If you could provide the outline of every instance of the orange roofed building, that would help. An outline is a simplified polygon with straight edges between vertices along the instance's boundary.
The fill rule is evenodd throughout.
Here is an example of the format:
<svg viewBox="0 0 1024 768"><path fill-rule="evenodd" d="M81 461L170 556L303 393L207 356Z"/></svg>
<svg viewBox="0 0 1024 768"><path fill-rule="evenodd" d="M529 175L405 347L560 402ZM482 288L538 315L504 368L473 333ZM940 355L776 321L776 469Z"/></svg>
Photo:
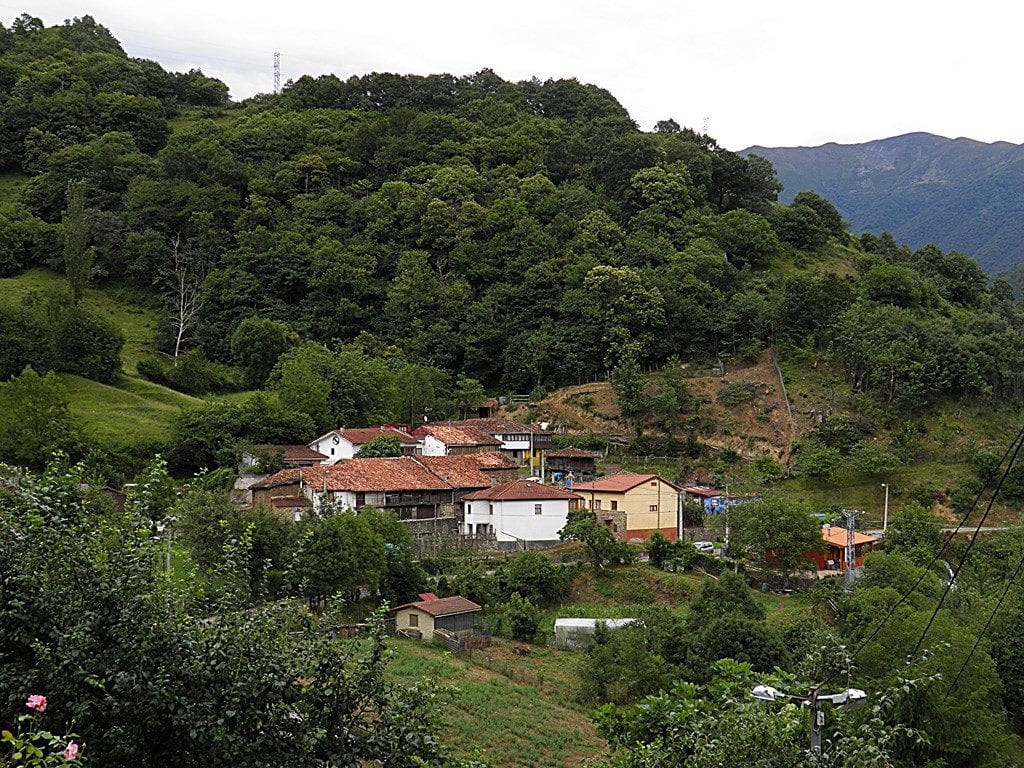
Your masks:
<svg viewBox="0 0 1024 768"><path fill-rule="evenodd" d="M604 522L619 540L648 539L655 530L672 540L677 539L680 521L680 487L656 475L651 474L619 473L574 486L573 490L583 497L584 504L596 514L599 520Z"/></svg>
<svg viewBox="0 0 1024 768"><path fill-rule="evenodd" d="M806 556L814 561L818 570L838 570L843 571L847 570L846 551L848 540L848 530L843 527L824 525L821 532L825 550L818 552L808 552ZM878 540L874 537L858 532L854 532L854 558L853 567L858 568L862 567L867 554L874 550Z"/></svg>

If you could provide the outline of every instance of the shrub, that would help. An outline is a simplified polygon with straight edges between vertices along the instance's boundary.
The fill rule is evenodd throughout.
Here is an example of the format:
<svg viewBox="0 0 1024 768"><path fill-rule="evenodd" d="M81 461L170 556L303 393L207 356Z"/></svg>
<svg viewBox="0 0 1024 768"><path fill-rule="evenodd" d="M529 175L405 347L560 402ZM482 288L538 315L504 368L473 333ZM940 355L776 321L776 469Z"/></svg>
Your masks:
<svg viewBox="0 0 1024 768"><path fill-rule="evenodd" d="M56 351L56 362L58 370L107 383L113 382L117 377L120 367L121 350L124 344L124 337L119 328L107 318L79 303L57 309L53 329Z"/></svg>
<svg viewBox="0 0 1024 768"><path fill-rule="evenodd" d="M719 404L724 407L732 407L745 402L749 402L753 400L755 395L753 386L749 384L740 382L730 382L719 389L716 399Z"/></svg>
<svg viewBox="0 0 1024 768"><path fill-rule="evenodd" d="M188 394L199 395L237 391L243 388L243 377L238 369L213 361L208 360L200 350L192 350L174 359L164 359L153 356L141 359L137 365L137 372L148 380Z"/></svg>

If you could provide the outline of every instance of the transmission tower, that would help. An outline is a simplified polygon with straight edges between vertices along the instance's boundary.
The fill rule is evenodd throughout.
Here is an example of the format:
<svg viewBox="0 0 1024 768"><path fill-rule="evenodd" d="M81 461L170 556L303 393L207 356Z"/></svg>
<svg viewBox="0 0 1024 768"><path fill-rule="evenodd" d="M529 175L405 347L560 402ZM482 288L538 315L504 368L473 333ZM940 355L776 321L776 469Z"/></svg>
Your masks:
<svg viewBox="0 0 1024 768"><path fill-rule="evenodd" d="M710 125L710 116L704 116L703 121L703 126L702 131L705 136L709 135Z"/></svg>
<svg viewBox="0 0 1024 768"><path fill-rule="evenodd" d="M274 52L273 75L273 88L274 94L280 94L281 90L280 79L280 52Z"/></svg>

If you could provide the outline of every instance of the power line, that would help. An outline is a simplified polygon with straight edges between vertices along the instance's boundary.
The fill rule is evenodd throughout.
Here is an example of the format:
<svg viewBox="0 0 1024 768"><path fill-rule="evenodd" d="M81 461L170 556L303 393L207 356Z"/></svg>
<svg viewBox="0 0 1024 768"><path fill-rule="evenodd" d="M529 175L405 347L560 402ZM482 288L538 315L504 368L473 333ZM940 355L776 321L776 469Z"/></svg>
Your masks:
<svg viewBox="0 0 1024 768"><path fill-rule="evenodd" d="M1022 557L1015 570L1007 582L995 606L991 612L974 645L962 664L943 698L943 702L947 698L955 687L977 649L1004 601L1011 587L1024 568L1024 557Z"/></svg>
<svg viewBox="0 0 1024 768"><path fill-rule="evenodd" d="M983 484L966 513L954 529L950 532L937 552L905 594L892 606L873 631L860 645L851 656L851 660L855 659L864 648L875 638L895 612L910 596L922 582L941 557L955 536L973 513L985 491L995 477L1003 463L1014 449L1024 437L1024 427L1022 427L997 464L985 479Z"/></svg>
<svg viewBox="0 0 1024 768"><path fill-rule="evenodd" d="M1012 456L997 485L967 547L962 555L941 596L926 626L913 651L913 655L916 655L951 589L973 547L998 494L1016 459L1024 440L1018 440Z"/></svg>

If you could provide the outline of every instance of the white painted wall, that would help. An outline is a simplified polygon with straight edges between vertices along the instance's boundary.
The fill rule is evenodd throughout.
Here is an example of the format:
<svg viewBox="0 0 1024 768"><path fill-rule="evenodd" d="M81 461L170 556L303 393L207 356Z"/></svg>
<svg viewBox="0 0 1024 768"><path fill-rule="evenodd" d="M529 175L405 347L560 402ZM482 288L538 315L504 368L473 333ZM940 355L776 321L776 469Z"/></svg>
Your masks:
<svg viewBox="0 0 1024 768"><path fill-rule="evenodd" d="M448 454L447 445L431 435L425 435L422 441L422 456L444 456Z"/></svg>
<svg viewBox="0 0 1024 768"><path fill-rule="evenodd" d="M487 526L492 526L498 541L508 542L521 541L558 541L558 533L566 525L569 509L569 499L548 499L544 500L526 500L504 501L474 500L464 502L464 517L463 532L469 534L484 532ZM536 504L541 504L541 514L536 514L535 509ZM489 513L489 506L493 504L493 514Z"/></svg>
<svg viewBox="0 0 1024 768"><path fill-rule="evenodd" d="M328 458L321 463L325 465L332 465L342 460L353 458L355 451L353 444L343 437L332 433L316 439L309 444L310 448L319 452Z"/></svg>

